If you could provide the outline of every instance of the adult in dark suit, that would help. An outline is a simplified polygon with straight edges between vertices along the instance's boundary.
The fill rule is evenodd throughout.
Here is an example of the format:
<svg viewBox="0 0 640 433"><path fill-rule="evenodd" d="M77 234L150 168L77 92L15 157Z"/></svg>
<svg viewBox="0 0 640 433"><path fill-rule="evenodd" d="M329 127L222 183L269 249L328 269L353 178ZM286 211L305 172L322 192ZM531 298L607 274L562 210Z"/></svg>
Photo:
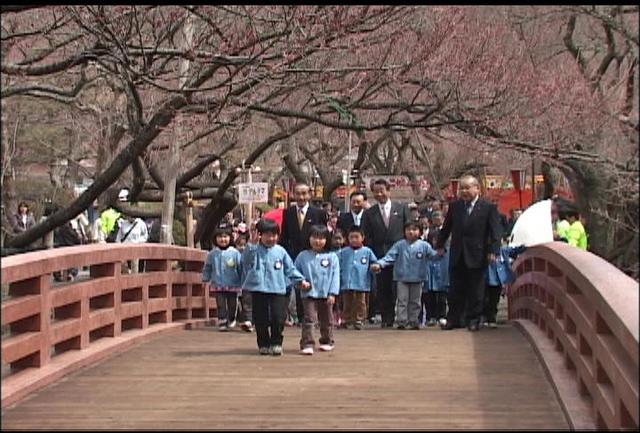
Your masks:
<svg viewBox="0 0 640 433"><path fill-rule="evenodd" d="M485 273L489 261L494 261L499 251L502 232L499 221L497 207L490 202L480 197L480 184L474 176L466 175L459 182L459 199L450 204L443 226L438 236L437 245L438 253L444 256L444 245L451 234L450 259L450 273L451 285L448 298L449 308L447 315L447 324L441 328L447 330L460 327L462 314L465 313L469 331L479 331L479 320L482 313L485 283Z"/></svg>
<svg viewBox="0 0 640 433"><path fill-rule="evenodd" d="M382 258L393 244L404 237L403 227L410 219L410 214L407 206L390 199L390 184L384 179L377 179L372 186L373 196L378 203L364 211L362 218L362 228L365 234L365 242L373 251L377 258ZM370 295L369 314L371 318L376 312L376 306L380 309L382 317L382 327L393 327L395 316L396 291L393 282L393 266L383 268L376 276L376 288Z"/></svg>
<svg viewBox="0 0 640 433"><path fill-rule="evenodd" d="M337 227L343 230L346 236L353 225L361 226L363 213L364 213L364 205L367 199L367 194L363 191L353 191L350 196L350 211L341 214L338 221Z"/></svg>
<svg viewBox="0 0 640 433"><path fill-rule="evenodd" d="M323 209L311 206L310 202L311 194L309 185L302 183L297 183L294 189L294 196L296 204L285 210L283 216L281 234L279 242L286 250L294 262L299 253L305 249L310 248L309 239L310 228L315 224L327 226L327 212ZM302 321L304 314L304 310L299 288L295 288L296 300L296 309L298 320Z"/></svg>

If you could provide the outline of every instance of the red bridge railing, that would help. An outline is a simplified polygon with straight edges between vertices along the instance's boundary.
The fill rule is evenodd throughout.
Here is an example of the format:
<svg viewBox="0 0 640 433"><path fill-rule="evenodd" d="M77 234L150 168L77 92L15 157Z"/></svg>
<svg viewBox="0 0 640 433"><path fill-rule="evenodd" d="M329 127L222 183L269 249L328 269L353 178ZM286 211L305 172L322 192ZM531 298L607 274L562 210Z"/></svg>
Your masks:
<svg viewBox="0 0 640 433"><path fill-rule="evenodd" d="M215 307L215 300L210 298L201 281L201 273L206 255L206 251L158 244L103 244L63 248L27 253L3 258L1 279L3 292L1 317L2 329L2 407L12 403L33 391L76 369L121 350L151 335L176 329L203 324L211 317ZM73 267L88 268L89 276L67 283L54 283L52 273ZM144 263L144 272L131 274L121 273L122 262L136 258Z"/></svg>
<svg viewBox="0 0 640 433"><path fill-rule="evenodd" d="M638 393L639 385L639 304L638 283L601 258L563 243L554 242L529 248L514 264L518 278L508 292L509 317L530 339L555 387L570 424L576 429L638 429L639 405Z"/></svg>

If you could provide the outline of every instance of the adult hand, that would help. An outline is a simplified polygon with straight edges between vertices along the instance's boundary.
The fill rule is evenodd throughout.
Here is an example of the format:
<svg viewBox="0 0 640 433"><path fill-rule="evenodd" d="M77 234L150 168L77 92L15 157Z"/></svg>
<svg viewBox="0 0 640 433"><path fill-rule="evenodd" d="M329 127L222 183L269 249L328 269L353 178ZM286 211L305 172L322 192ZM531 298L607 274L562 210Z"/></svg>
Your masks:
<svg viewBox="0 0 640 433"><path fill-rule="evenodd" d="M494 263L496 260L496 255L493 253L489 253L488 256L488 260L490 263Z"/></svg>
<svg viewBox="0 0 640 433"><path fill-rule="evenodd" d="M335 302L335 296L333 295L329 295L327 299L328 306L329 305L333 305Z"/></svg>
<svg viewBox="0 0 640 433"><path fill-rule="evenodd" d="M371 265L371 270L376 273L380 272L381 268L381 266L379 264L375 263Z"/></svg>
<svg viewBox="0 0 640 433"><path fill-rule="evenodd" d="M304 280L300 283L300 285L301 289L305 290L309 290L311 288L311 284L308 281Z"/></svg>
<svg viewBox="0 0 640 433"><path fill-rule="evenodd" d="M437 251L438 256L444 256L445 252L445 249L443 248L438 248Z"/></svg>

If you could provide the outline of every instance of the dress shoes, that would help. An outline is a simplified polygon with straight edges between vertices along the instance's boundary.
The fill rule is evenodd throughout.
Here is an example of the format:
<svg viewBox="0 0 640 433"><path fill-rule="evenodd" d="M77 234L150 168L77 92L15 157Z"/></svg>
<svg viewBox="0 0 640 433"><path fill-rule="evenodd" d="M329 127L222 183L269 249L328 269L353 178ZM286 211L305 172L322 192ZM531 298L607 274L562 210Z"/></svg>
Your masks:
<svg viewBox="0 0 640 433"><path fill-rule="evenodd" d="M480 327L479 321L477 320L473 321L470 321L468 327L466 328L470 331L474 332L479 331Z"/></svg>
<svg viewBox="0 0 640 433"><path fill-rule="evenodd" d="M441 326L441 330L453 330L460 327L456 324L452 322L447 322L446 324L442 325Z"/></svg>

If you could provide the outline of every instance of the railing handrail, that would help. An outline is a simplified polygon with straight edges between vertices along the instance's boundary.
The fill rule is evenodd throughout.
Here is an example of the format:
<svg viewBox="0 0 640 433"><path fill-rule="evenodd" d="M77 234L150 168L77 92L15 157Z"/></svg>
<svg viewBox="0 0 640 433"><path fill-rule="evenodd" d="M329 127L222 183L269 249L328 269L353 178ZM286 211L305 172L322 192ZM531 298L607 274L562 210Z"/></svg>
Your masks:
<svg viewBox="0 0 640 433"><path fill-rule="evenodd" d="M154 334L182 327L202 324L209 320L211 310L215 308L215 300L210 298L201 281L201 273L207 253L202 250L159 244L95 244L32 252L6 257L1 259L3 292L2 307L2 361L10 366L10 374L2 379L2 406L15 402L29 393L90 362L94 362L114 351ZM56 285L52 283L53 273L76 267L89 267L89 278ZM144 261L144 273L121 274L122 265L131 259Z"/></svg>
<svg viewBox="0 0 640 433"><path fill-rule="evenodd" d="M538 330L527 325L522 327L539 350L549 356L561 356L567 373L577 381L576 389L590 404L594 425L600 428L637 428L638 424L638 307L639 295L637 282L598 256L559 241L528 248L514 263L517 279L508 291L510 320L536 323Z"/></svg>

